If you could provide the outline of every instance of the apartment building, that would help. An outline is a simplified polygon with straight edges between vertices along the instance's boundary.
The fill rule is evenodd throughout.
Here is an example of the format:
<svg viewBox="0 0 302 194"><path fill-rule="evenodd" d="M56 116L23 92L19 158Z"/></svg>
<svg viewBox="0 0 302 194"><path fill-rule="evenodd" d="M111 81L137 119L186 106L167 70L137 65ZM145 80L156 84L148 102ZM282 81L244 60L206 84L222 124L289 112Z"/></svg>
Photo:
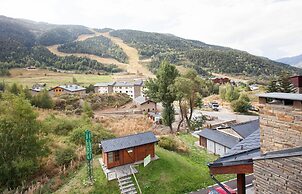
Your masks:
<svg viewBox="0 0 302 194"><path fill-rule="evenodd" d="M144 96L143 93L143 84L144 84L142 80L136 80L138 81L130 82L122 81L116 82L112 82L98 83L94 85L95 89L95 93L103 93L101 94L108 93L124 93L129 95L132 99L136 98L140 96Z"/></svg>

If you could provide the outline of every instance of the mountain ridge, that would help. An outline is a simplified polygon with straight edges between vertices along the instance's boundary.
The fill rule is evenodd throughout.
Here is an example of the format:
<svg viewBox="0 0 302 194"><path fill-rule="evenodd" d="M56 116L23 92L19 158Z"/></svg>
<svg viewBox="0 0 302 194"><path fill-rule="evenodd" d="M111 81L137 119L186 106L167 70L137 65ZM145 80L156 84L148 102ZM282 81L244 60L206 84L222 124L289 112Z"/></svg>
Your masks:
<svg viewBox="0 0 302 194"><path fill-rule="evenodd" d="M155 73L162 60L167 60L174 64L196 69L199 74L218 73L226 73L235 75L254 76L267 76L279 74L282 71L301 74L302 70L282 63L273 61L267 58L249 54L248 52L221 46L208 44L198 40L192 40L183 38L173 35L154 32L147 32L135 30L115 30L108 28L104 29L97 29L101 32L109 32L111 36L119 38L128 45L137 49L141 59L152 59L147 65L149 69ZM70 43L76 40L79 36L93 33L88 27L77 25L63 25L51 24L43 22L36 22L29 20L11 18L4 16L0 16L0 42L3 46L0 46L0 62L12 63L16 64L24 62L23 66L29 65L28 58L31 58L32 48L37 47L41 49L46 46L61 44L66 52L72 52L76 47L81 46L81 53L92 53L91 48L93 48L95 43L90 41L83 42L80 44L90 44L89 46L85 45L76 45ZM63 67L68 70L70 65L74 68L77 67L69 63L67 65L57 64L58 67ZM83 63L76 69L80 71L91 69L85 67ZM42 57L32 60L41 63ZM44 59L43 66L51 66L50 62L45 63ZM44 49L42 53L49 56ZM92 70L96 65L91 65Z"/></svg>

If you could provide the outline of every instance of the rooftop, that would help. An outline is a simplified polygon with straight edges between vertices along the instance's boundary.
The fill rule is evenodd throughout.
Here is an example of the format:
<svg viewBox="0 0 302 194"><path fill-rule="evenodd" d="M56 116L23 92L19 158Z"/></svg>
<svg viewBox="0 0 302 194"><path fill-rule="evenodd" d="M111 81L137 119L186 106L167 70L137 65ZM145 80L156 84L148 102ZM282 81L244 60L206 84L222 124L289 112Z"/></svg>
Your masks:
<svg viewBox="0 0 302 194"><path fill-rule="evenodd" d="M114 82L100 82L102 83L97 83L93 86L98 87L103 87L112 86L116 83Z"/></svg>
<svg viewBox="0 0 302 194"><path fill-rule="evenodd" d="M209 164L209 166L228 166L241 164L245 164L252 163L254 157L256 157L260 156L260 129L259 129L253 133L243 140L237 144L224 156L220 158L212 163Z"/></svg>
<svg viewBox="0 0 302 194"><path fill-rule="evenodd" d="M237 144L241 139L225 133L215 129L209 129L207 128L197 133L198 135L210 140L227 147L230 148L231 148Z"/></svg>
<svg viewBox="0 0 302 194"><path fill-rule="evenodd" d="M110 152L134 147L147 144L152 143L158 142L158 140L155 136L154 133L149 131L149 132L140 133L126 136L122 137L115 138L101 141L101 146L104 152Z"/></svg>
<svg viewBox="0 0 302 194"><path fill-rule="evenodd" d="M86 90L86 88L79 86L75 84L68 84L59 86L57 87L60 87L68 91L75 92L75 91L79 91Z"/></svg>
<svg viewBox="0 0 302 194"><path fill-rule="evenodd" d="M277 151L269 152L258 157L254 158L255 160L262 159L267 159L280 158L293 157L298 156L302 156L302 147L295 147L297 148L293 148L282 150Z"/></svg>
<svg viewBox="0 0 302 194"><path fill-rule="evenodd" d="M259 94L256 96L264 98L281 99L290 100L298 101L302 101L302 94L294 93L265 93L263 94Z"/></svg>
<svg viewBox="0 0 302 194"><path fill-rule="evenodd" d="M153 101L145 97L141 96L138 97L133 100L133 101L138 104L140 104L140 105L145 103L149 101Z"/></svg>
<svg viewBox="0 0 302 194"><path fill-rule="evenodd" d="M232 129L238 133L241 137L245 138L247 137L254 132L259 129L260 126L259 119L255 119L257 120L248 121L243 123L236 124L231 126Z"/></svg>

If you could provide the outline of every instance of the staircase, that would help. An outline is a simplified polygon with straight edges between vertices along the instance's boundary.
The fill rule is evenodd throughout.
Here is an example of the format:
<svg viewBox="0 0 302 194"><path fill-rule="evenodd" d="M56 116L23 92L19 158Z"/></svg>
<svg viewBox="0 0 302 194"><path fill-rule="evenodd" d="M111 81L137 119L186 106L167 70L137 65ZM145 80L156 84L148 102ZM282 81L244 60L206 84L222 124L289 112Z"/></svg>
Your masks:
<svg viewBox="0 0 302 194"><path fill-rule="evenodd" d="M122 194L137 194L136 188L133 182L132 181L131 176L127 176L123 177L117 177L119 186L121 193Z"/></svg>

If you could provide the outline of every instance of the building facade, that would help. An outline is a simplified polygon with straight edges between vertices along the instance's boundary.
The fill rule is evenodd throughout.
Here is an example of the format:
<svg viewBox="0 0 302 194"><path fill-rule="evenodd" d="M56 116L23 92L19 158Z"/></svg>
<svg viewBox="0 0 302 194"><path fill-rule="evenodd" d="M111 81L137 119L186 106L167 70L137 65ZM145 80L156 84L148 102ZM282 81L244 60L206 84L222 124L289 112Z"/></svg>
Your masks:
<svg viewBox="0 0 302 194"><path fill-rule="evenodd" d="M106 140L101 141L100 145L102 149L102 157L104 165L109 169L115 167L127 164L129 164L144 160L149 154L153 159L155 156L155 144L158 140L152 132L146 132L122 137Z"/></svg>
<svg viewBox="0 0 302 194"><path fill-rule="evenodd" d="M98 83L94 85L95 89L95 92L98 93L104 94L105 93L124 93L129 95L132 99L136 98L140 96L144 96L143 91L143 81L139 80L140 81L130 82L114 82Z"/></svg>
<svg viewBox="0 0 302 194"><path fill-rule="evenodd" d="M64 94L73 94L82 95L86 93L86 88L73 84L66 84L68 85L63 85L54 87L49 90L49 94L53 96L58 96Z"/></svg>

